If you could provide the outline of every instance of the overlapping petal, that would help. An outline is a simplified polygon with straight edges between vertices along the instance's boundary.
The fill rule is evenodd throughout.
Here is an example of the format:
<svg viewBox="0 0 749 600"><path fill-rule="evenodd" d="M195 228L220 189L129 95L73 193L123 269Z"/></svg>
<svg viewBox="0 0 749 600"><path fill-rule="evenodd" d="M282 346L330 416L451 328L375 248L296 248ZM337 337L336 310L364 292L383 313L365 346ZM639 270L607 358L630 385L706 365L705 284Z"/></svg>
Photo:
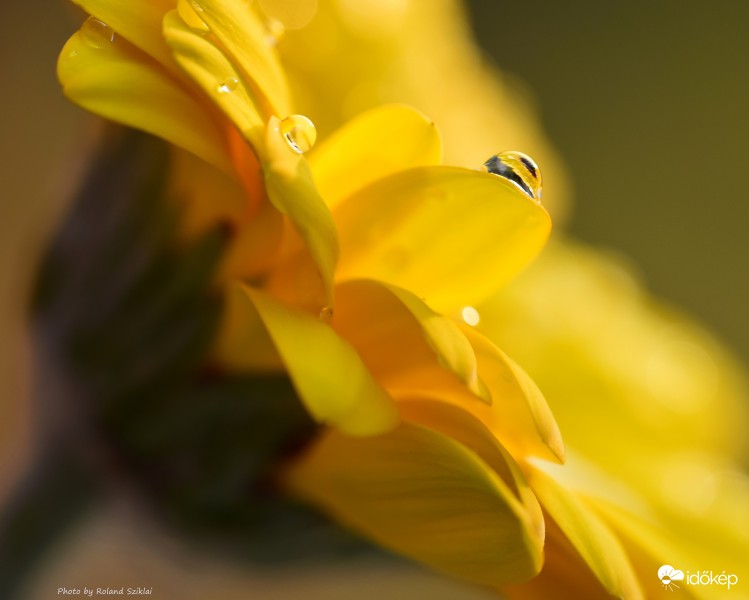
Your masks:
<svg viewBox="0 0 749 600"><path fill-rule="evenodd" d="M61 52L57 68L65 95L78 105L101 116L161 137L189 151L226 172L232 169L222 128L208 105L198 98L178 80L167 73L149 57L116 34L113 41L105 36L92 40L87 37L96 33L83 29L70 38Z"/></svg>
<svg viewBox="0 0 749 600"><path fill-rule="evenodd" d="M275 49L268 41L269 32L251 9L250 3L245 0L188 0L200 19L205 23L221 45L233 59L234 64L251 86L250 92L254 97L257 104L263 106L267 115L276 115L282 118L290 113L290 101L287 83Z"/></svg>
<svg viewBox="0 0 749 600"><path fill-rule="evenodd" d="M288 216L305 245L303 249L298 244L288 243L285 249L287 263L278 267L276 285L292 286L292 297L297 298L301 304L317 304L317 310L332 305L333 284L339 249L336 227L330 212L316 188L308 165L304 157L291 149L279 129L280 123L276 116L269 120L265 138L266 160L263 166L268 196L277 209ZM322 295L316 299L315 294L321 283ZM307 264L306 257L311 258L313 265ZM310 268L317 272L310 278Z"/></svg>
<svg viewBox="0 0 749 600"><path fill-rule="evenodd" d="M542 248L550 231L550 220L545 210L504 179L487 173L451 167L436 166L409 169L377 181L353 194L335 209L334 216L340 232L341 256L339 278L372 278L406 288L427 300L428 304L439 310L480 301L524 268Z"/></svg>
<svg viewBox="0 0 749 600"><path fill-rule="evenodd" d="M310 153L310 163L317 186L328 205L332 209L354 192L379 179L409 168L440 164L442 152L440 136L435 124L425 116L409 106L395 104L375 108L359 115L345 124L325 140Z"/></svg>
<svg viewBox="0 0 749 600"><path fill-rule="evenodd" d="M397 399L420 393L437 393L450 389L459 394L463 390L469 391L485 402L491 402L488 391L479 379L475 355L469 342L453 321L436 313L417 297L406 290L369 280L355 280L342 283L336 287L336 307L332 326L355 347L370 370Z"/></svg>
<svg viewBox="0 0 749 600"><path fill-rule="evenodd" d="M234 125L251 144L258 155L263 156L265 123L264 110L257 102L251 91L251 84L230 59L205 33L189 26L180 16L177 10L168 13L164 18L164 36L172 50L178 63L204 92L207 98L217 105Z"/></svg>
<svg viewBox="0 0 749 600"><path fill-rule="evenodd" d="M526 472L531 487L548 513L603 585L610 593L619 598L634 600L644 597L631 563L620 541L603 520L595 514L583 499L556 481L548 474L536 466L530 465Z"/></svg>
<svg viewBox="0 0 749 600"><path fill-rule="evenodd" d="M527 486L520 476L506 482L472 452L448 437L425 427L404 423L386 435L367 438L351 438L333 431L326 432L299 464L290 471L287 480L292 490L320 506L353 528L365 534L384 546L451 575L477 583L494 586L529 579L541 569L543 534L533 516L538 509L534 498L517 492Z"/></svg>
<svg viewBox="0 0 749 600"><path fill-rule="evenodd" d="M338 336L326 323L307 313L287 307L263 292L237 284L231 292L239 295L238 301L245 302L247 312L256 311L284 364L304 404L315 419L353 435L371 435L392 429L398 422L397 410L393 401L384 390L372 377L353 348Z"/></svg>

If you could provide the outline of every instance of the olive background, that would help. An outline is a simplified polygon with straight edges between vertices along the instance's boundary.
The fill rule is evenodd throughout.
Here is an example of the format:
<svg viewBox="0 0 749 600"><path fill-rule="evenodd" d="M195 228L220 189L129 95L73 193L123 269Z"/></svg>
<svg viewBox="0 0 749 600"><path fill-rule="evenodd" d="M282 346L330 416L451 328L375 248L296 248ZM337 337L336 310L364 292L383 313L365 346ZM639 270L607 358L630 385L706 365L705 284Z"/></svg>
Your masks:
<svg viewBox="0 0 749 600"><path fill-rule="evenodd" d="M737 352L745 365L749 362L749 234L749 188L743 179L749 177L749 4L740 2L655 1L613 2L537 0L531 3L489 0L469 2L473 26L489 60L520 79L540 115L545 130L567 164L574 186L572 214L567 229L589 243L622 252L639 271L651 291L693 314Z"/></svg>

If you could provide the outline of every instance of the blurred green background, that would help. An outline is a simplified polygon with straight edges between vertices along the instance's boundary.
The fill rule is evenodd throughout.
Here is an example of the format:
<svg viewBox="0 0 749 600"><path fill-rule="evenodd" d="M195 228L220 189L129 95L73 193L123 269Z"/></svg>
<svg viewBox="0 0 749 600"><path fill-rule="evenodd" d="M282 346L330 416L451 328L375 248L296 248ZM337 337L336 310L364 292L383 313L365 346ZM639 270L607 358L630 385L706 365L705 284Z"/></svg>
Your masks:
<svg viewBox="0 0 749 600"><path fill-rule="evenodd" d="M481 44L500 69L517 76L528 91L529 101L536 104L546 132L567 164L574 187L574 205L568 229L585 241L619 251L631 259L652 291L692 313L749 361L749 234L749 190L741 182L749 155L749 2L594 2L589 0L518 2L475 0L470 3L473 24Z"/></svg>

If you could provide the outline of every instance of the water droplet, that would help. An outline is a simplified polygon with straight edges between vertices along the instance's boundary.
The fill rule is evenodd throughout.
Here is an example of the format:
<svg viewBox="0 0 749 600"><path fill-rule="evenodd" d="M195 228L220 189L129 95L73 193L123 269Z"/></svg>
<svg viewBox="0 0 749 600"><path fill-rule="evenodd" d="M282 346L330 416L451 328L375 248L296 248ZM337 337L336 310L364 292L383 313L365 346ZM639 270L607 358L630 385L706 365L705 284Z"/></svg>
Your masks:
<svg viewBox="0 0 749 600"><path fill-rule="evenodd" d="M465 323L471 326L475 326L479 324L480 320L480 314L473 306L467 306L462 309L461 313L461 317Z"/></svg>
<svg viewBox="0 0 749 600"><path fill-rule="evenodd" d="M326 306L321 310L319 314L319 318L321 321L328 322L331 320L334 312L332 307Z"/></svg>
<svg viewBox="0 0 749 600"><path fill-rule="evenodd" d="M81 27L80 34L83 40L90 46L97 49L104 47L114 42L116 38L116 33L111 27L102 21L93 17L89 17Z"/></svg>
<svg viewBox="0 0 749 600"><path fill-rule="evenodd" d="M234 91L237 87L239 83L237 78L232 77L224 80L218 85L217 89L218 93L223 94L228 94Z"/></svg>
<svg viewBox="0 0 749 600"><path fill-rule="evenodd" d="M305 116L301 115L291 115L280 121L279 131L291 148L296 152L301 154L307 152L314 146L316 139L316 129L312 121Z"/></svg>
<svg viewBox="0 0 749 600"><path fill-rule="evenodd" d="M526 154L515 151L507 151L493 156L486 161L483 166L485 171L501 177L511 182L532 199L540 203L542 192L542 182L540 170L534 161Z"/></svg>
<svg viewBox="0 0 749 600"><path fill-rule="evenodd" d="M282 39L285 34L286 29L283 23L276 19L268 18L265 23L267 33L266 36L266 42L271 46L277 45Z"/></svg>
<svg viewBox="0 0 749 600"><path fill-rule="evenodd" d="M209 29L205 22L202 20L197 11L198 5L188 2L188 0L179 0L177 6L178 14L188 26L200 33L207 33Z"/></svg>

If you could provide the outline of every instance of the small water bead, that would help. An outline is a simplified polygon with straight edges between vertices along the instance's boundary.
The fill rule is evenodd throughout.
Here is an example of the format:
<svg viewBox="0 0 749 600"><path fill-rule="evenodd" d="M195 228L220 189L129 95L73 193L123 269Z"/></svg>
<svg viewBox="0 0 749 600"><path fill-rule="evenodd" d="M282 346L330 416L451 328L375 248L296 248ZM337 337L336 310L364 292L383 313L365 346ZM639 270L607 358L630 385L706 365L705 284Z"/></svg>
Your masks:
<svg viewBox="0 0 749 600"><path fill-rule="evenodd" d="M316 128L310 119L302 115L291 115L280 121L279 131L291 148L297 153L302 154L308 151L314 146L316 139Z"/></svg>
<svg viewBox="0 0 749 600"><path fill-rule="evenodd" d="M320 311L319 315L319 319L324 322L330 322L333 316L334 312L333 307L327 306Z"/></svg>
<svg viewBox="0 0 749 600"><path fill-rule="evenodd" d="M82 26L80 32L81 37L87 44L93 48L98 49L105 47L115 41L116 37L115 31L108 25L102 21L94 17L89 17Z"/></svg>
<svg viewBox="0 0 749 600"><path fill-rule="evenodd" d="M511 182L532 199L540 203L542 192L542 181L540 171L536 163L526 154L515 151L508 151L494 155L484 163L483 168L487 172L501 177Z"/></svg>
<svg viewBox="0 0 749 600"><path fill-rule="evenodd" d="M221 94L227 94L231 93L236 90L239 83L237 78L232 77L224 80L218 84L217 91Z"/></svg>

